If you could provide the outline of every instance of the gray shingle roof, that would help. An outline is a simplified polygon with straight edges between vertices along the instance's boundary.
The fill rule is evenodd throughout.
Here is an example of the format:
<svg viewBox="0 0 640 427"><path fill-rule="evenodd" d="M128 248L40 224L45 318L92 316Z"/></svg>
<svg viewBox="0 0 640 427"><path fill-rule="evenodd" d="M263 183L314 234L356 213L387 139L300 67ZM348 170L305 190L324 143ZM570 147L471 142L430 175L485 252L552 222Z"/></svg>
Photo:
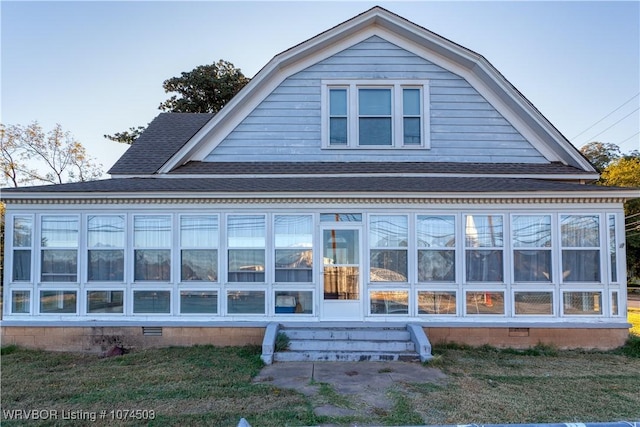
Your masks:
<svg viewBox="0 0 640 427"><path fill-rule="evenodd" d="M140 174L153 174L170 158L200 129L215 115L204 113L162 113L156 117L134 143L113 166L108 173L117 175Z"/></svg>
<svg viewBox="0 0 640 427"><path fill-rule="evenodd" d="M619 188L580 184L571 182L516 178L462 177L344 177L331 177L299 178L293 177L251 178L124 178L66 184L4 189L2 194L10 199L12 194L44 193L54 195L81 193L123 194L130 193L155 193L160 195L164 193L265 193L271 194L302 193L323 193L327 194L354 193L369 193L373 196L377 193L417 194L436 193L478 193L493 194L513 192L559 192L563 193L580 192L627 190Z"/></svg>

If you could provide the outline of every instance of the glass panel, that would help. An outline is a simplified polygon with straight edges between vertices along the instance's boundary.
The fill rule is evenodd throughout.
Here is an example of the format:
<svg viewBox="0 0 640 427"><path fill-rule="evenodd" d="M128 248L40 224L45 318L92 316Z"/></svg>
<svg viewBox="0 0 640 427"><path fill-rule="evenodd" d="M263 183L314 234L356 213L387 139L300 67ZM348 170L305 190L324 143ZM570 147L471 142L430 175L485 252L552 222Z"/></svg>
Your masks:
<svg viewBox="0 0 640 427"><path fill-rule="evenodd" d="M347 116L347 89L330 89L329 93L330 101L330 115L338 115Z"/></svg>
<svg viewBox="0 0 640 427"><path fill-rule="evenodd" d="M388 146L392 145L392 133L391 118L361 117L359 120L359 145L372 145L377 146L384 145Z"/></svg>
<svg viewBox="0 0 640 427"><path fill-rule="evenodd" d="M407 282L407 250L370 250L370 280L373 282Z"/></svg>
<svg viewBox="0 0 640 427"><path fill-rule="evenodd" d="M87 222L87 229L88 247L93 248L123 248L125 244L124 234L125 221L123 216L89 216Z"/></svg>
<svg viewBox="0 0 640 427"><path fill-rule="evenodd" d="M44 282L73 282L77 281L77 250L42 250L41 275L41 280Z"/></svg>
<svg viewBox="0 0 640 427"><path fill-rule="evenodd" d="M265 264L265 249L239 249L237 250L229 250L228 255L229 268L228 277L229 282L264 282L265 278L264 274Z"/></svg>
<svg viewBox="0 0 640 427"><path fill-rule="evenodd" d="M370 218L370 231L369 238L371 247L407 247L408 235L408 224L406 216L396 215L372 215Z"/></svg>
<svg viewBox="0 0 640 427"><path fill-rule="evenodd" d="M443 281L451 282L455 281L455 250L418 250L418 282Z"/></svg>
<svg viewBox="0 0 640 427"><path fill-rule="evenodd" d="M313 314L313 293L310 291L275 291L275 314Z"/></svg>
<svg viewBox="0 0 640 427"><path fill-rule="evenodd" d="M569 216L561 216L562 247L599 247L599 217L596 215L573 215Z"/></svg>
<svg viewBox="0 0 640 427"><path fill-rule="evenodd" d="M218 220L217 216L182 216L180 220L180 238L182 247L199 248L217 248L219 237Z"/></svg>
<svg viewBox="0 0 640 427"><path fill-rule="evenodd" d="M157 313L170 314L170 305L171 291L134 291L133 294L134 297L133 308L134 313Z"/></svg>
<svg viewBox="0 0 640 427"><path fill-rule="evenodd" d="M171 246L171 216L136 216L134 219L134 245L138 248L167 248Z"/></svg>
<svg viewBox="0 0 640 427"><path fill-rule="evenodd" d="M418 291L418 314L435 315L456 315L457 310L456 307L456 291Z"/></svg>
<svg viewBox="0 0 640 427"><path fill-rule="evenodd" d="M228 246L235 248L263 248L265 245L265 220L264 216L250 216L229 216L227 225L228 229Z"/></svg>
<svg viewBox="0 0 640 427"><path fill-rule="evenodd" d="M180 309L182 314L218 314L218 291L180 291Z"/></svg>
<svg viewBox="0 0 640 427"><path fill-rule="evenodd" d="M421 145L421 133L420 118L409 118L405 117L403 120L403 141L404 145Z"/></svg>
<svg viewBox="0 0 640 427"><path fill-rule="evenodd" d="M333 266L325 265L324 270L324 299L355 300L359 299L359 267Z"/></svg>
<svg viewBox="0 0 640 427"><path fill-rule="evenodd" d="M610 276L610 280L614 283L618 281L617 274L617 254L616 231L615 216L610 214L609 219L609 247L610 269L611 272Z"/></svg>
<svg viewBox="0 0 640 427"><path fill-rule="evenodd" d="M25 247L30 248L32 243L32 235L33 221L31 217L27 217L15 216L13 222L14 220L13 231L13 247Z"/></svg>
<svg viewBox="0 0 640 427"><path fill-rule="evenodd" d="M504 292L500 291L485 291L481 292L466 292L466 314L471 315L481 314L504 315L505 310L504 305Z"/></svg>
<svg viewBox="0 0 640 427"><path fill-rule="evenodd" d="M320 213L320 222L362 222L362 214L358 213Z"/></svg>
<svg viewBox="0 0 640 427"><path fill-rule="evenodd" d="M501 250L466 250L466 276L468 282L503 282L503 254Z"/></svg>
<svg viewBox="0 0 640 427"><path fill-rule="evenodd" d="M359 251L358 230L338 230L323 230L323 248L324 264L359 264Z"/></svg>
<svg viewBox="0 0 640 427"><path fill-rule="evenodd" d="M384 115L391 116L391 89L359 89L359 115L379 116Z"/></svg>
<svg viewBox="0 0 640 427"><path fill-rule="evenodd" d="M562 250L562 260L563 278L564 282L600 282L600 250Z"/></svg>
<svg viewBox="0 0 640 427"><path fill-rule="evenodd" d="M421 247L444 248L451 247L455 247L455 216L431 216L419 215L416 223L418 246Z"/></svg>
<svg viewBox="0 0 640 427"><path fill-rule="evenodd" d="M228 291L227 298L227 312L230 314L265 314L265 291Z"/></svg>
<svg viewBox="0 0 640 427"><path fill-rule="evenodd" d="M503 247L503 220L502 216L496 215L466 215L466 247Z"/></svg>
<svg viewBox="0 0 640 427"><path fill-rule="evenodd" d="M347 118L331 117L330 120L330 126L329 145L346 145L348 142L347 132L348 130L348 125Z"/></svg>
<svg viewBox="0 0 640 427"><path fill-rule="evenodd" d="M370 291L370 310L371 314L389 314L408 315L408 291Z"/></svg>
<svg viewBox="0 0 640 427"><path fill-rule="evenodd" d="M158 250L146 249L144 250L135 250L134 280L139 281L170 281L170 266L171 262L170 257L170 250Z"/></svg>
<svg viewBox="0 0 640 427"><path fill-rule="evenodd" d="M403 89L403 115L408 116L410 115L417 116L421 114L420 104L421 105L420 93L420 89Z"/></svg>
<svg viewBox="0 0 640 427"><path fill-rule="evenodd" d="M516 282L551 282L552 277L551 272L551 250L514 250L514 278Z"/></svg>
<svg viewBox="0 0 640 427"><path fill-rule="evenodd" d="M124 281L124 250L88 250L88 281Z"/></svg>
<svg viewBox="0 0 640 427"><path fill-rule="evenodd" d="M207 281L214 282L218 280L218 255L217 250L197 249L183 249L181 252L181 281Z"/></svg>
<svg viewBox="0 0 640 427"><path fill-rule="evenodd" d="M31 263L31 250L13 250L13 281L30 281Z"/></svg>
<svg viewBox="0 0 640 427"><path fill-rule="evenodd" d="M564 315L602 315L602 296L601 292L564 292L563 295Z"/></svg>
<svg viewBox="0 0 640 427"><path fill-rule="evenodd" d="M312 248L312 218L308 215L276 215L274 220L275 228L275 245L277 248L292 247L297 247Z"/></svg>
<svg viewBox="0 0 640 427"><path fill-rule="evenodd" d="M611 294L611 315L613 316L617 316L619 315L619 311L618 292L614 290Z"/></svg>
<svg viewBox="0 0 640 427"><path fill-rule="evenodd" d="M514 295L515 315L553 315L553 294L550 292L515 292Z"/></svg>
<svg viewBox="0 0 640 427"><path fill-rule="evenodd" d="M547 215L530 216L516 215L513 218L512 230L513 242L514 247L526 247L530 248L535 247L540 248L544 247L551 248L551 217Z"/></svg>
<svg viewBox="0 0 640 427"><path fill-rule="evenodd" d="M78 246L78 218L71 216L43 216L42 219L41 242L42 247L75 248Z"/></svg>
<svg viewBox="0 0 640 427"><path fill-rule="evenodd" d="M87 291L87 313L123 313L124 306L123 301L124 291Z"/></svg>
<svg viewBox="0 0 640 427"><path fill-rule="evenodd" d="M11 306L11 312L14 314L21 314L30 313L30 291L26 290L22 291L12 291Z"/></svg>
<svg viewBox="0 0 640 427"><path fill-rule="evenodd" d="M277 249L275 252L275 278L276 282L312 282L312 250L284 249Z"/></svg>
<svg viewBox="0 0 640 427"><path fill-rule="evenodd" d="M42 313L51 314L76 313L76 299L77 301L76 291L40 291L40 312Z"/></svg>

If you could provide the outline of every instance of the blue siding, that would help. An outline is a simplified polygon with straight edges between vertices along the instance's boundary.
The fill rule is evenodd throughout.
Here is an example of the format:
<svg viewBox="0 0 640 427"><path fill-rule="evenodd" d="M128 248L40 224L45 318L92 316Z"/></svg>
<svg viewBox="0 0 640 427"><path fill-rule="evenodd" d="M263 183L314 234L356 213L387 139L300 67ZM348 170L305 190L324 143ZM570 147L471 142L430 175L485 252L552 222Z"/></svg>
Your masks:
<svg viewBox="0 0 640 427"><path fill-rule="evenodd" d="M286 79L207 157L208 161L373 161L381 159L403 161L506 162L547 163L545 159L465 80L453 73L377 37L371 37ZM366 79L424 79L430 81L431 149L425 150L321 150L321 79Z"/></svg>

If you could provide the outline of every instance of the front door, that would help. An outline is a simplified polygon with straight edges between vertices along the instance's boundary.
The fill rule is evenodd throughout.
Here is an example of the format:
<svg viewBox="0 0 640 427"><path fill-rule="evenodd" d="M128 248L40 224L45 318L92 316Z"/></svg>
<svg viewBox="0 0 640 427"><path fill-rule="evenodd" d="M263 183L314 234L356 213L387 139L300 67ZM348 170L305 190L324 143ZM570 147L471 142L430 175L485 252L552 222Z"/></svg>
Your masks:
<svg viewBox="0 0 640 427"><path fill-rule="evenodd" d="M360 228L348 227L339 227L335 225L330 225L322 228L323 254L321 277L322 287L322 320L362 320L362 283L360 263L361 257Z"/></svg>

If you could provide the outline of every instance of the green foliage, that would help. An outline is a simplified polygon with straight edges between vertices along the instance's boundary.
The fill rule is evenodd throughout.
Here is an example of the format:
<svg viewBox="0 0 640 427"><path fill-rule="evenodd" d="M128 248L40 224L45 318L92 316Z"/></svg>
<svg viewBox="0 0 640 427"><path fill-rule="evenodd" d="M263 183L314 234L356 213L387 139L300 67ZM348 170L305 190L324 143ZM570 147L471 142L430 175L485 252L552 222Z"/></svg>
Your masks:
<svg viewBox="0 0 640 427"><path fill-rule="evenodd" d="M8 355L17 351L18 349L19 348L15 345L9 345L0 348L0 355Z"/></svg>
<svg viewBox="0 0 640 427"><path fill-rule="evenodd" d="M594 141L587 144L580 148L581 153L589 160L598 171L604 170L611 162L620 158L621 154L620 148L616 144L597 142Z"/></svg>
<svg viewBox="0 0 640 427"><path fill-rule="evenodd" d="M133 127L129 128L129 130L121 132L117 132L112 135L106 135L108 134L102 135L106 138L113 141L127 144L131 145L141 134L145 130L146 126L139 126L137 127Z"/></svg>
<svg viewBox="0 0 640 427"><path fill-rule="evenodd" d="M640 335L630 334L624 346L621 347L617 352L631 358L640 358Z"/></svg>
<svg viewBox="0 0 640 427"><path fill-rule="evenodd" d="M283 332L279 332L276 337L275 346L275 351L278 352L286 351L288 349L290 341L289 337L284 333Z"/></svg>

